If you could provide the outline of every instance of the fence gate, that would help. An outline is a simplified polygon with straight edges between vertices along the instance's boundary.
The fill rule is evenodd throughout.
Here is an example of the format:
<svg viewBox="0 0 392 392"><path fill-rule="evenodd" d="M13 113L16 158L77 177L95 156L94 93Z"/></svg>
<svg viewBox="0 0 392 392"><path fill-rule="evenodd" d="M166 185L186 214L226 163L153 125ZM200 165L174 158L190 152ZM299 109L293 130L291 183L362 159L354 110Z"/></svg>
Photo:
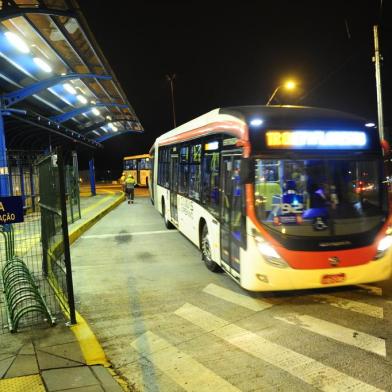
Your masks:
<svg viewBox="0 0 392 392"><path fill-rule="evenodd" d="M74 197L67 192L66 181L68 177L62 152L59 148L55 153L48 156L38 162L39 184L40 193L41 227L42 253L42 270L48 281L55 293L64 311L68 314L71 325L76 323L70 254L70 247L68 233L67 205L75 205L74 201ZM71 207L72 222L75 210ZM76 209L80 215L80 210Z"/></svg>

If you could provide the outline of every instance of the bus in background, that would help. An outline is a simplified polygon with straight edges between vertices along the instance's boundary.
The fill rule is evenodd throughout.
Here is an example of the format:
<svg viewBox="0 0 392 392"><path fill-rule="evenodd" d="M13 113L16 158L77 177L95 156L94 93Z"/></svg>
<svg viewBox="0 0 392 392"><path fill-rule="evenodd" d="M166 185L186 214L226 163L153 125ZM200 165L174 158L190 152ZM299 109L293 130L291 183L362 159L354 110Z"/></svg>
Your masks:
<svg viewBox="0 0 392 392"><path fill-rule="evenodd" d="M151 196L167 227L176 228L200 248L203 261L212 272L224 270L246 290L256 291L290 290L348 285L385 280L391 275L392 243L392 222L384 177L383 153L376 128L366 128L363 118L333 110L290 106L246 106L216 109L158 137L150 152L152 163Z"/></svg>
<svg viewBox="0 0 392 392"><path fill-rule="evenodd" d="M150 174L150 154L143 154L141 155L128 156L123 158L123 176L127 177L128 175L132 175L135 179L138 186L148 186Z"/></svg>

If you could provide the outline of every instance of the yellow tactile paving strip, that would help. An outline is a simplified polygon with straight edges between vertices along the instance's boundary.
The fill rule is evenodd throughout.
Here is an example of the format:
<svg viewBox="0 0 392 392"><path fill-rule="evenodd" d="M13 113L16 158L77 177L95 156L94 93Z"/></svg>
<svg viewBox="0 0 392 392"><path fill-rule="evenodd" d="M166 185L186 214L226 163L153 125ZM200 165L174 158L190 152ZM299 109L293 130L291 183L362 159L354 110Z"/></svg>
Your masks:
<svg viewBox="0 0 392 392"><path fill-rule="evenodd" d="M15 392L45 392L45 388L42 381L41 377L38 375L32 375L30 376L26 376L0 380L0 391Z"/></svg>

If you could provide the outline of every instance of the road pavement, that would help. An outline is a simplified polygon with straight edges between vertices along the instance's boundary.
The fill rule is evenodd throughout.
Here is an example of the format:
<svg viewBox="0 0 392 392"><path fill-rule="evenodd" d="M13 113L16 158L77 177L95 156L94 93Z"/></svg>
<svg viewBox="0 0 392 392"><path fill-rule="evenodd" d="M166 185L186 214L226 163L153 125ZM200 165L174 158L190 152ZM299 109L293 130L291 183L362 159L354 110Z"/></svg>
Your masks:
<svg viewBox="0 0 392 392"><path fill-rule="evenodd" d="M215 274L204 268L198 249L176 230L166 230L160 216L147 198L137 197L134 205L122 204L85 233L72 247L73 275L77 307L96 334L113 366L136 391L381 391L392 391L391 335L392 305L391 280L375 285L350 286L346 288L277 293L250 293L243 290L225 274Z"/></svg>

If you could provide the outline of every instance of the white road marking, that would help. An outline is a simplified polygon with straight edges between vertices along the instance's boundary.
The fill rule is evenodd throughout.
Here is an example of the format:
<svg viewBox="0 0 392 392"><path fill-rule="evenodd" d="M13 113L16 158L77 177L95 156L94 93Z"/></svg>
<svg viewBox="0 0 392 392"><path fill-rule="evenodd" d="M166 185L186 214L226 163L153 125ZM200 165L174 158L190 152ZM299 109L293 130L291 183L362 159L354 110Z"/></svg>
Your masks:
<svg viewBox="0 0 392 392"><path fill-rule="evenodd" d="M382 288L374 286L368 285L356 285L359 287L364 290L365 290L370 294L378 296L382 296Z"/></svg>
<svg viewBox="0 0 392 392"><path fill-rule="evenodd" d="M138 351L142 355L146 357L166 375L172 379L186 391L211 392L209 391L232 392L239 392L241 391L195 360L187 354L179 350L168 342L150 331L149 330L131 343L132 347Z"/></svg>
<svg viewBox="0 0 392 392"><path fill-rule="evenodd" d="M207 293L223 300L227 301L254 311L261 311L269 308L274 305L265 301L234 292L233 291L219 286L214 284L210 284L202 290Z"/></svg>
<svg viewBox="0 0 392 392"><path fill-rule="evenodd" d="M383 319L383 308L376 306L356 301L351 300L344 298L332 296L332 295L321 294L319 295L312 295L307 298L312 299L318 302L325 303L335 307L359 313L372 317Z"/></svg>
<svg viewBox="0 0 392 392"><path fill-rule="evenodd" d="M226 341L244 351L289 373L293 376L322 391L329 392L343 392L348 391L365 392L381 391L381 390L316 361L313 359L265 339L258 335L247 330L232 324L201 309L187 303L174 312L179 316L208 332Z"/></svg>
<svg viewBox="0 0 392 392"><path fill-rule="evenodd" d="M274 318L290 324L295 325L307 330L343 343L386 357L386 347L385 340L348 328L323 320L309 316L296 313L291 313L285 316L275 316Z"/></svg>
<svg viewBox="0 0 392 392"><path fill-rule="evenodd" d="M164 234L178 233L176 232L178 231L168 230L159 230L157 231L149 231L139 232L123 233L105 234L89 235L83 236L80 238L85 239L93 239L102 238L121 237L136 236L143 235Z"/></svg>

